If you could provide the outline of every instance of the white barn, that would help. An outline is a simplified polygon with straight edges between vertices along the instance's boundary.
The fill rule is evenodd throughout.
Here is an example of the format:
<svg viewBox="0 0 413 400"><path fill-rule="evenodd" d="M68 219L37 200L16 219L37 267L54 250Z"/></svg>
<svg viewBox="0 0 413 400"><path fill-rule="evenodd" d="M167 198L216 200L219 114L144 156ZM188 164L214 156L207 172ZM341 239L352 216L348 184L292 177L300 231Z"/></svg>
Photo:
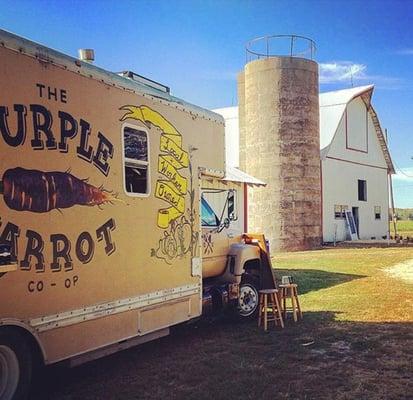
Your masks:
<svg viewBox="0 0 413 400"><path fill-rule="evenodd" d="M394 174L394 168L384 135L376 113L370 102L374 87L370 85L320 94L319 100L320 108L320 146L322 193L322 225L324 242L342 241L348 239L348 230L344 214L346 210L352 210L360 239L380 239L388 236L388 213L389 207L388 174ZM238 106L213 110L223 115L226 121L226 139L227 165L238 167L239 150Z"/></svg>
<svg viewBox="0 0 413 400"><path fill-rule="evenodd" d="M353 88L320 94L320 146L321 150L323 199L323 239L327 242L345 240L347 236L347 230L343 212L348 209L353 213L360 239L379 239L387 237L389 224L388 217L389 203L388 174L394 174L394 169L384 135L375 111L371 104L371 99L374 85Z"/></svg>

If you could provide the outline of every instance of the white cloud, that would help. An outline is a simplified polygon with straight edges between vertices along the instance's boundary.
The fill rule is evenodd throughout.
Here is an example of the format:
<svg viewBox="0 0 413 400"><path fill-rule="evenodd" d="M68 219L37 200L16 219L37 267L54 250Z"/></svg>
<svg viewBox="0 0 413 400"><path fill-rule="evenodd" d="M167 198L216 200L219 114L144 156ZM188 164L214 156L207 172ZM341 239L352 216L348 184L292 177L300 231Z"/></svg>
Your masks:
<svg viewBox="0 0 413 400"><path fill-rule="evenodd" d="M364 64L356 63L349 61L331 61L333 62L319 63L319 79L321 84L346 83L346 84L353 83L372 83L383 89L398 89L403 81L399 78L380 75L371 75L367 73L367 66Z"/></svg>
<svg viewBox="0 0 413 400"><path fill-rule="evenodd" d="M405 181L413 183L413 167L408 167L410 168L404 168L396 169L396 174L392 176L392 179L395 181Z"/></svg>
<svg viewBox="0 0 413 400"><path fill-rule="evenodd" d="M320 83L334 83L353 80L362 79L365 75L364 71L367 69L366 65L360 64L344 61L335 62L319 63L319 77Z"/></svg>

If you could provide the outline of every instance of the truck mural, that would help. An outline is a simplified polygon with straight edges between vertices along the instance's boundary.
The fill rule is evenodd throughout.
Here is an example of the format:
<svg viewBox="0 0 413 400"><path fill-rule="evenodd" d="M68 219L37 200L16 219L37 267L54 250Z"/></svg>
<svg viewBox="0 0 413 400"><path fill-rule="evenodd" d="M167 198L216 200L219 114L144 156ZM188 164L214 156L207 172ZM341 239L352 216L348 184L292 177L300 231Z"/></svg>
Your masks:
<svg viewBox="0 0 413 400"><path fill-rule="evenodd" d="M197 234L192 231L191 224L184 215L177 220L172 221L168 229L164 231L162 238L159 241L157 249L151 249L151 255L160 259L164 259L167 264L172 265L175 258L181 258L187 254L192 252L197 240Z"/></svg>
<svg viewBox="0 0 413 400"><path fill-rule="evenodd" d="M116 195L100 186L99 188L88 183L86 179L79 179L68 172L45 172L17 167L6 170L0 183L0 193L3 194L4 202L11 210L22 212L47 213L56 210L62 214L61 210L79 205L92 207L96 206L100 208L103 204L109 203L114 204L118 199ZM44 253L44 240L40 234L32 230L26 230L27 243L24 257L19 264L21 270L31 270L33 257L38 261L33 265L37 272L44 272L46 267ZM73 267L72 255L70 253L72 246L67 236L62 233L56 233L49 236L52 244L52 261L50 265L51 270L56 272L62 270L71 271ZM92 236L87 232L82 232L76 241L75 248L76 258L83 264L89 263L93 257L95 246ZM11 259L17 260L17 241L20 235L20 228L9 221L0 235L0 243L9 245ZM110 256L115 250L115 245L112 241L110 231L115 229L115 221L111 219L96 230L97 240L106 239L105 253Z"/></svg>
<svg viewBox="0 0 413 400"><path fill-rule="evenodd" d="M119 109L129 111L121 117L120 121L131 119L141 122L150 129L154 127L161 131L157 172L162 175L156 182L155 193L156 197L168 203L171 207L159 209L157 221L158 228L165 229L156 249L151 248L151 255L163 260L170 265L175 258L181 258L189 252L193 257L195 254L196 244L198 240L198 234L194 228L195 216L194 203L194 194L192 184L192 168L189 153L182 148L182 136L174 126L158 112L144 105L138 106L126 105ZM181 175L179 171L188 168L191 174L190 186L188 189L188 179ZM190 207L186 207L186 198L188 194L190 201ZM184 214L186 210L189 216L189 221Z"/></svg>
<svg viewBox="0 0 413 400"><path fill-rule="evenodd" d="M170 204L170 208L163 208L159 210L157 223L160 228L167 229L171 223L184 214L185 210L185 197L187 193L187 179L179 173L180 169L188 168L189 164L189 155L182 147L182 136L170 122L164 118L161 114L146 106L129 106L122 106L120 110L126 110L128 111L120 120L134 119L143 123L149 128L153 126L161 130L160 143L159 149L161 153L158 158L158 172L163 175L165 179L158 179L156 183L155 196Z"/></svg>
<svg viewBox="0 0 413 400"><path fill-rule="evenodd" d="M6 170L0 183L0 194L2 194L5 202L10 209L18 211L28 211L38 213L44 213L53 210L59 210L72 207L76 205L91 206L100 206L107 203L113 204L117 197L102 186L96 187L88 183L88 179L80 179L72 175L69 171L63 172L54 171L52 172L46 172L35 170L29 170L19 167Z"/></svg>
<svg viewBox="0 0 413 400"><path fill-rule="evenodd" d="M0 400L23 400L29 393L32 367L38 363L46 365L61 362L73 366L125 348L167 335L171 326L226 309L231 310L241 318L253 318L258 306L258 289L275 286L263 235L245 234L246 192L248 185L264 185L252 177L225 168L224 125L222 117L172 96L167 87L144 78L135 81L133 73L115 74L4 31L0 30L0 153L0 359L1 363Z"/></svg>

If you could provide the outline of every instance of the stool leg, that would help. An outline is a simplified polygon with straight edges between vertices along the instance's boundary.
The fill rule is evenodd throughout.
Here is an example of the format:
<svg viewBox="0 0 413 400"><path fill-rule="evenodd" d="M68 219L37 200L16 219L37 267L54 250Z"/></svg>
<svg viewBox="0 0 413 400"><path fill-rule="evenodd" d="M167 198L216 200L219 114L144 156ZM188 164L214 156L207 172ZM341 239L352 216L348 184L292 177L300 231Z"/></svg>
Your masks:
<svg viewBox="0 0 413 400"><path fill-rule="evenodd" d="M294 321L297 322L298 318L297 317L297 310L295 301L295 297L294 292L292 287L291 292L291 298L293 314Z"/></svg>
<svg viewBox="0 0 413 400"><path fill-rule="evenodd" d="M282 299L283 307L282 305L283 311L283 317L285 321L286 315L286 300L287 290L286 288L282 288Z"/></svg>
<svg viewBox="0 0 413 400"><path fill-rule="evenodd" d="M259 328L262 324L262 320L263 306L263 294L259 294L259 311L258 322L258 326Z"/></svg>
<svg viewBox="0 0 413 400"><path fill-rule="evenodd" d="M282 290L280 290L278 291L276 297L277 295L278 302L280 306L280 310L281 312L283 311L282 308Z"/></svg>
<svg viewBox="0 0 413 400"><path fill-rule="evenodd" d="M278 319L282 328L284 328L284 324L282 315L281 310L280 303L278 299L278 296L275 296L275 299L277 310L276 309L277 313ZM275 317L276 319L277 321L277 317Z"/></svg>
<svg viewBox="0 0 413 400"><path fill-rule="evenodd" d="M267 307L267 295L264 295L264 331L267 331L268 325Z"/></svg>
<svg viewBox="0 0 413 400"><path fill-rule="evenodd" d="M296 288L294 288L295 296L296 301L298 310L299 318L302 319L302 312L298 297L298 289Z"/></svg>
<svg viewBox="0 0 413 400"><path fill-rule="evenodd" d="M274 325L277 326L277 304L278 302L277 295L278 294L275 293L271 294L272 300L272 306L271 308L274 320Z"/></svg>

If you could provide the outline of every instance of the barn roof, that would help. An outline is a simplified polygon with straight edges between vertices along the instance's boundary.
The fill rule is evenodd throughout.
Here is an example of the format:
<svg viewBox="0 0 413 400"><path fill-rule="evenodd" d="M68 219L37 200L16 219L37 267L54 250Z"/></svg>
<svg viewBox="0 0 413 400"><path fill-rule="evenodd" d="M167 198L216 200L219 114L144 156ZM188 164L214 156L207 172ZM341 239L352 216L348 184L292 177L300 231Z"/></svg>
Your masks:
<svg viewBox="0 0 413 400"><path fill-rule="evenodd" d="M361 95L367 96L369 99L369 103L374 86L371 85L359 87L323 93L319 94L320 118L320 148L323 149L328 146L329 146L332 141L348 103L355 98Z"/></svg>
<svg viewBox="0 0 413 400"><path fill-rule="evenodd" d="M388 167L389 172L395 173L394 168L386 141L379 121L376 113L371 104L371 99L374 88L374 85L367 85L354 88L321 93L319 97L320 113L320 146L322 158L327 151L334 137L345 110L348 104L357 97L361 97L365 104L371 116L382 151Z"/></svg>

